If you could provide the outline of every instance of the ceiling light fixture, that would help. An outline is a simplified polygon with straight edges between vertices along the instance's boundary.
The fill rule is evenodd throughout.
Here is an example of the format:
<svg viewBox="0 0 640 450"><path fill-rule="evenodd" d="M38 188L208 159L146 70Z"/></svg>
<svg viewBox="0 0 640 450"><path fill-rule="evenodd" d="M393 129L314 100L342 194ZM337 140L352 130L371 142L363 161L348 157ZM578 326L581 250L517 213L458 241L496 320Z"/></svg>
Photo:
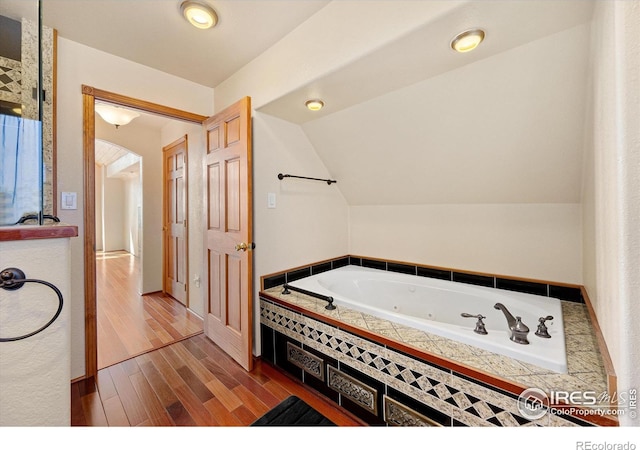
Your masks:
<svg viewBox="0 0 640 450"><path fill-rule="evenodd" d="M214 27L218 21L217 13L208 5L193 1L184 1L180 7L183 15L194 27L201 29L206 29Z"/></svg>
<svg viewBox="0 0 640 450"><path fill-rule="evenodd" d="M468 52L476 48L483 40L485 36L485 32L480 29L473 29L461 33L456 36L451 42L451 47L456 51L461 53Z"/></svg>
<svg viewBox="0 0 640 450"><path fill-rule="evenodd" d="M317 99L313 99L305 102L306 107L310 110L313 111L317 111L323 108L325 103L321 100Z"/></svg>
<svg viewBox="0 0 640 450"><path fill-rule="evenodd" d="M136 117L141 116L138 112L131 110L106 104L96 104L95 107L96 112L108 123L113 125L117 128L122 125L127 125Z"/></svg>

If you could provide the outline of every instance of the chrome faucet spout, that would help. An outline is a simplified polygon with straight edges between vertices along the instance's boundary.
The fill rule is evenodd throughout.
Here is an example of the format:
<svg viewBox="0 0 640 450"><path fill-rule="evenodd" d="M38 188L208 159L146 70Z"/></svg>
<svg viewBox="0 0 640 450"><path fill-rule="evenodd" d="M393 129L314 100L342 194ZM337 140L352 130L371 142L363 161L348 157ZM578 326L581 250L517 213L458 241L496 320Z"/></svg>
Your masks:
<svg viewBox="0 0 640 450"><path fill-rule="evenodd" d="M508 323L509 329L511 329L515 326L516 322L516 320L514 317L502 303L496 303L494 306L495 309L501 310L504 314Z"/></svg>
<svg viewBox="0 0 640 450"><path fill-rule="evenodd" d="M522 344L529 344L527 336L529 329L522 321L520 316L514 317L502 303L495 303L494 308L503 312L507 321L510 332L510 340L517 343Z"/></svg>

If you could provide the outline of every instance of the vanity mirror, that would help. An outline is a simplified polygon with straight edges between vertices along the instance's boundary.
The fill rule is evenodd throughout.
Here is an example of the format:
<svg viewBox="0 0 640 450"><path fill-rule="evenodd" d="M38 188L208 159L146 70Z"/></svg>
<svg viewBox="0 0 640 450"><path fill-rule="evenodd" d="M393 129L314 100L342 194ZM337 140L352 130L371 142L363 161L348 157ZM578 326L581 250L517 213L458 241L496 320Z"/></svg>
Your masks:
<svg viewBox="0 0 640 450"><path fill-rule="evenodd" d="M0 226L20 224L42 224L48 217L55 217L55 85L56 63L56 31L41 24L41 2L37 0L3 0L0 5L0 162Z"/></svg>

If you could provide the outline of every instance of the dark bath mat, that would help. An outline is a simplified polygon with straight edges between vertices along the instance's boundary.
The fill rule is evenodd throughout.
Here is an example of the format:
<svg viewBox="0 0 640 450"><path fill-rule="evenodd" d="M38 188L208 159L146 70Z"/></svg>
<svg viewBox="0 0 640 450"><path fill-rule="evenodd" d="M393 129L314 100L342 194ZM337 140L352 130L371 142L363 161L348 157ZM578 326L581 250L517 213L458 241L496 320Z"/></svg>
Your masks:
<svg viewBox="0 0 640 450"><path fill-rule="evenodd" d="M251 426L335 426L335 424L296 396L290 396L268 412L251 424Z"/></svg>

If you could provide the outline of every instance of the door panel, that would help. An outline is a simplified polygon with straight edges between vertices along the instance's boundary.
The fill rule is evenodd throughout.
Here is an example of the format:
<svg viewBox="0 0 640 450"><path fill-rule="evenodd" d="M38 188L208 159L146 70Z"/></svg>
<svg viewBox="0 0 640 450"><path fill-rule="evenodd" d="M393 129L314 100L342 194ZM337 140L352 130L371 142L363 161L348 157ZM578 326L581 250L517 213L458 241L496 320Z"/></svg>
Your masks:
<svg viewBox="0 0 640 450"><path fill-rule="evenodd" d="M164 184L165 188L163 194L164 199L163 230L164 234L163 291L187 306L187 265L188 261L187 244L187 136L184 137L163 148Z"/></svg>
<svg viewBox="0 0 640 450"><path fill-rule="evenodd" d="M240 258L229 256L227 265L229 282L228 289L228 296L232 298L236 297L240 298L242 295L242 263ZM232 329L238 333L242 333L241 307L239 303L235 302L228 302L227 318L227 325Z"/></svg>
<svg viewBox="0 0 640 450"><path fill-rule="evenodd" d="M208 313L213 316L216 320L223 321L221 316L222 312L221 308L222 302L220 296L222 292L220 288L221 284L221 280L220 276L222 272L222 266L221 259L222 255L210 249L208 252L209 281L208 298L209 309Z"/></svg>
<svg viewBox="0 0 640 450"><path fill-rule="evenodd" d="M205 321L205 334L247 370L251 370L253 362L252 349L252 314L253 310L252 287L252 250L251 129L251 113L250 98L246 97L235 104L205 121L204 126L207 138L207 154L205 158L205 170L206 184L205 193L207 206L205 240L207 251L206 265L208 270L208 308Z"/></svg>
<svg viewBox="0 0 640 450"><path fill-rule="evenodd" d="M227 191L226 228L228 232L241 232L241 216L240 191L241 187L240 184L241 180L240 171L240 161L237 159L228 161L226 165Z"/></svg>
<svg viewBox="0 0 640 450"><path fill-rule="evenodd" d="M220 168L219 164L213 164L208 167L207 186L208 184L208 229L215 229L219 230L221 225L220 196Z"/></svg>

